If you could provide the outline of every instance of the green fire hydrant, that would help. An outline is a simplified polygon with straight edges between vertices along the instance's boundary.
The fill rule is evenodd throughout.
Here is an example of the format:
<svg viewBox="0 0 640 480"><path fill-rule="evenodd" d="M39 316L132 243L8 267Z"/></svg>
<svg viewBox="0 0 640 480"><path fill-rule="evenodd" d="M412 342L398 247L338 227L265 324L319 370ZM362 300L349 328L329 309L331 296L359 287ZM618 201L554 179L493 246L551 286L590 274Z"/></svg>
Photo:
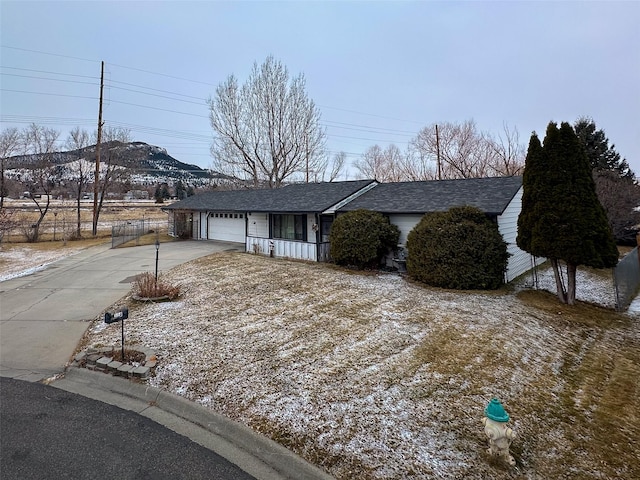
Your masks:
<svg viewBox="0 0 640 480"><path fill-rule="evenodd" d="M486 451L491 455L500 457L507 461L510 465L515 465L516 462L509 452L509 448L511 443L515 437L513 430L506 425L509 420L509 416L498 399L494 397L489 403L485 409L485 417L483 421L485 433L489 440L489 449Z"/></svg>

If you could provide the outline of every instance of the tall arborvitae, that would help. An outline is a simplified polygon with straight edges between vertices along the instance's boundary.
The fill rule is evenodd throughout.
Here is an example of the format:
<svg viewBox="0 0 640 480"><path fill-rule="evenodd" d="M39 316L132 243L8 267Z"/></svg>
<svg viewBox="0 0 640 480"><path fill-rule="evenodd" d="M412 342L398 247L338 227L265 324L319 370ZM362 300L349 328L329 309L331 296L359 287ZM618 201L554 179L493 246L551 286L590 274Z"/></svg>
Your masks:
<svg viewBox="0 0 640 480"><path fill-rule="evenodd" d="M547 257L553 266L556 279L558 296L562 302L571 304L575 303L575 289L576 269L580 264L598 268L612 267L617 263L618 253L605 213L597 197L590 164L584 149L570 124L562 123L559 129L552 121L548 126L542 148L534 134L531 139L523 179L523 204L518 223L519 230L517 242L520 247L536 256ZM566 265L567 285L563 284L562 261Z"/></svg>
<svg viewBox="0 0 640 480"><path fill-rule="evenodd" d="M542 146L535 131L531 136L525 162L526 166L523 173L523 185L522 208L518 220L517 244L522 250L536 254L532 252L532 235L533 227L535 223L538 194L541 186L537 184L545 177L543 173L546 169L544 162Z"/></svg>

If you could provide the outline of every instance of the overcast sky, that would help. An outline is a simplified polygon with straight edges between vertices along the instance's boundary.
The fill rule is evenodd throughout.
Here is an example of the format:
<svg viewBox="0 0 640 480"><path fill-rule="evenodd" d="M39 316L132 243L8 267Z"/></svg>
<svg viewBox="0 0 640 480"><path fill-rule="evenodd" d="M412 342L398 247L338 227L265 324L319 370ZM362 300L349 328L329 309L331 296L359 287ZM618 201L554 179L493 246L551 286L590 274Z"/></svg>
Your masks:
<svg viewBox="0 0 640 480"><path fill-rule="evenodd" d="M532 130L543 136L549 120L574 122L580 116L592 117L636 173L640 175L640 1L615 2L428 2L268 2L50 1L0 1L0 128L37 122L62 131L61 140L75 124L93 131L97 125L100 61L105 61L105 124L129 127L135 140L161 146L180 161L210 167L209 143L212 135L205 101L231 73L243 83L255 61L262 63L269 54L284 62L292 75L304 72L309 96L320 106L330 152L346 151L351 161L372 145L395 143L403 149L420 128L438 122L460 122L473 118L480 129L498 135L505 123L519 130L521 142L526 145Z"/></svg>

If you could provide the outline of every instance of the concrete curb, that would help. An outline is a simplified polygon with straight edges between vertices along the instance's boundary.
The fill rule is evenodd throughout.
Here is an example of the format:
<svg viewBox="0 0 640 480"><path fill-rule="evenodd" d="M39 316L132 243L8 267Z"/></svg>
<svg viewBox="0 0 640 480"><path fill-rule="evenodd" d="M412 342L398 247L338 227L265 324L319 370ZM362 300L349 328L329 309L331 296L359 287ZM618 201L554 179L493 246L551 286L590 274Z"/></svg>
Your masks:
<svg viewBox="0 0 640 480"><path fill-rule="evenodd" d="M163 425L186 436L219 454L259 480L293 479L298 480L332 480L332 477L272 440L255 432L246 426L207 409L182 397L152 387L102 373L72 367L67 370L64 377L53 381L52 386L108 403L142 414ZM202 438L201 428L207 431L209 438ZM186 421L189 425L178 425L177 419Z"/></svg>

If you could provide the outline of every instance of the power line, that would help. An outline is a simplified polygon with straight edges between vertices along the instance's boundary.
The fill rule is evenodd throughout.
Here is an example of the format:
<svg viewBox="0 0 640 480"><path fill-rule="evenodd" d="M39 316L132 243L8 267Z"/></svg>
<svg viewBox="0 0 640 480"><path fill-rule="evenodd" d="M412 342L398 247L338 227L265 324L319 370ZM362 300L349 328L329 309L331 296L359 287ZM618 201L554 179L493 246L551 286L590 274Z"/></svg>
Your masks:
<svg viewBox="0 0 640 480"><path fill-rule="evenodd" d="M113 63L109 63L109 65L141 72L161 76L180 80L217 87L217 85L206 82L175 76L167 74L150 71L142 69L135 67L130 67Z"/></svg>
<svg viewBox="0 0 640 480"><path fill-rule="evenodd" d="M53 81L69 83L81 84L92 85L94 86L99 84L74 80L60 79L41 77L26 75L3 73L0 72L0 76L9 76L23 78L27 78L41 80Z"/></svg>
<svg viewBox="0 0 640 480"><path fill-rule="evenodd" d="M94 76L84 75L72 74L57 72L45 71L41 70L21 68L17 67L5 66L0 65L0 68L16 70L32 72L37 73L54 74L55 75L68 76L86 78L90 78L95 80L99 80L99 78Z"/></svg>
<svg viewBox="0 0 640 480"><path fill-rule="evenodd" d="M97 97L92 97L73 95L63 94L59 94L47 92L39 92L19 90L9 89L0 88L0 91L4 91L8 92L19 93L34 94L50 96L57 96L64 97L77 98L97 100Z"/></svg>
<svg viewBox="0 0 640 480"><path fill-rule="evenodd" d="M110 80L110 83L114 83L141 88L149 90L156 91L162 93L166 93L174 95L182 96L199 100L203 98L189 95L158 89L153 88L141 85L133 84L125 82L120 81Z"/></svg>
<svg viewBox="0 0 640 480"><path fill-rule="evenodd" d="M0 122L11 123L31 123L35 122L47 124L71 124L71 125L88 123L89 122L93 123L94 119L88 119L64 117L45 117L37 116L15 115L2 115L0 118Z"/></svg>
<svg viewBox="0 0 640 480"><path fill-rule="evenodd" d="M17 47L6 45L0 45L1 48L4 48L16 50L40 54L53 56L78 60L90 62L95 63L99 63L98 61L84 58L66 55L58 54L36 50L28 49Z"/></svg>
<svg viewBox="0 0 640 480"><path fill-rule="evenodd" d="M353 127L359 127L367 129L373 129L377 130L386 131L385 133L389 133L393 132L404 133L408 134L415 135L414 131L391 129L380 127L373 127L365 125L334 121L330 120L322 120L325 122L334 124L339 125L345 125Z"/></svg>
<svg viewBox="0 0 640 480"><path fill-rule="evenodd" d="M409 120L404 120L392 117L380 115L361 112L342 108L334 107L323 105L318 105L319 107L351 113L353 113L361 115L374 117L392 120L410 123L421 124L421 125L425 122L421 122Z"/></svg>
<svg viewBox="0 0 640 480"><path fill-rule="evenodd" d="M135 67L132 67L114 63L106 62L110 65L117 67L165 77L195 83L217 87L218 85L207 82L156 72L151 71ZM317 105L324 108L352 113L360 115L368 116L410 123L422 124L425 123L411 120L406 120L388 116L357 111L343 108L324 105ZM5 45L0 45L0 47L24 51L41 54L86 61L98 63L99 61L66 55L57 54L35 50L27 49Z"/></svg>
<svg viewBox="0 0 640 480"><path fill-rule="evenodd" d="M110 85L108 86L110 89L114 89L132 92L141 94L151 96L168 99L176 101L204 106L204 100L201 100L201 102L196 102L188 100L174 98L168 96L151 93L144 92L117 86Z"/></svg>
<svg viewBox="0 0 640 480"><path fill-rule="evenodd" d="M351 130L368 133L379 134L413 137L417 134L413 133L393 133L390 131L383 131L386 129L377 129L378 131L370 129L350 127L330 125L325 124L321 122L320 125L322 125L331 128L338 128L347 130ZM375 128L374 126L370 128Z"/></svg>
<svg viewBox="0 0 640 480"><path fill-rule="evenodd" d="M133 106L167 112L196 117L209 119L208 116L201 115L185 112L181 112L173 110L156 107L145 105L136 104L127 102L119 101L112 99L108 101L111 103L123 104L126 105Z"/></svg>

